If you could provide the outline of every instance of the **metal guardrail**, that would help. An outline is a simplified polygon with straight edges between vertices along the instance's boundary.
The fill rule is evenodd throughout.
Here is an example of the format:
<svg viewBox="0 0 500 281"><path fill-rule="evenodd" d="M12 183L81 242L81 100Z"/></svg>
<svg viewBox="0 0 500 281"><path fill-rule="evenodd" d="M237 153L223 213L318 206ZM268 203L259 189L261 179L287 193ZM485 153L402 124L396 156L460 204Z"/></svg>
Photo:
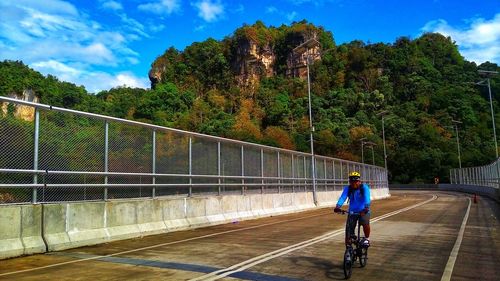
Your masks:
<svg viewBox="0 0 500 281"><path fill-rule="evenodd" d="M498 189L500 186L500 158L491 163L487 165L483 166L471 167L459 169L459 168L450 170L450 180L452 184L472 185L493 187Z"/></svg>
<svg viewBox="0 0 500 281"><path fill-rule="evenodd" d="M266 193L275 192L309 192L339 190L347 183L347 172L354 170L361 171L364 179L373 188L387 188L387 171L381 167L344 160L212 136L95 114L24 101L0 96L0 204L53 202L151 197L171 195L218 194L256 192ZM313 159L317 168L314 176L310 173ZM312 190L315 181L317 190Z"/></svg>

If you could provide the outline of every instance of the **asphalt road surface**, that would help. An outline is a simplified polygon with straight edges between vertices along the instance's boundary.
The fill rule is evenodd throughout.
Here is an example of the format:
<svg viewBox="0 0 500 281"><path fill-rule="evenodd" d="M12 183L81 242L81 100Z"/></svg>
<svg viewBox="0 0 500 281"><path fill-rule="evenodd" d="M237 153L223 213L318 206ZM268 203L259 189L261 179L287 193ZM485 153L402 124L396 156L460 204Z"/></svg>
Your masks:
<svg viewBox="0 0 500 281"><path fill-rule="evenodd" d="M0 280L258 280L267 281L340 280L344 279L342 268L345 216L334 214L329 208L300 213L239 222L188 231L176 232L39 255L18 258L0 261ZM423 191L392 191L392 198L372 202L371 228L372 232L367 266L361 269L357 263L353 269L351 280L500 280L500 246L499 223L500 209L499 204L481 197L476 205L467 194Z"/></svg>

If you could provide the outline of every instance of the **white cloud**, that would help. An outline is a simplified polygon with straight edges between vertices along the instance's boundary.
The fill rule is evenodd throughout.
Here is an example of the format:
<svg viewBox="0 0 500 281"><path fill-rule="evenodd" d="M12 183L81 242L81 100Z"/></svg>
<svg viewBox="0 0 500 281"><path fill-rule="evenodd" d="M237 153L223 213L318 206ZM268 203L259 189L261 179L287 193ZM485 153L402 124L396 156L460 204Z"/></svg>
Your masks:
<svg viewBox="0 0 500 281"><path fill-rule="evenodd" d="M61 1L50 0L51 5L47 10L42 6L38 9L15 4L18 2L1 2L0 7L0 41L9 48L0 48L0 59L21 59L27 63L43 60L57 60L63 62L81 62L98 65L117 65L133 58L137 58L138 54L130 50L127 45L129 34L116 31L106 31L99 23L86 19L86 17L73 12L68 5ZM137 34L144 36L143 27L140 23L129 21L129 25L135 29ZM54 7L65 7L69 13L63 13L51 12ZM20 0L23 4L27 4L27 0ZM39 2L33 0L33 4ZM10 15L5 17L2 15Z"/></svg>
<svg viewBox="0 0 500 281"><path fill-rule="evenodd" d="M219 2L221 1L213 2L210 0L202 0L191 5L198 9L198 16L205 20L207 22L214 22L220 19L224 14L224 6Z"/></svg>
<svg viewBox="0 0 500 281"><path fill-rule="evenodd" d="M98 92L102 90L107 90L111 88L123 86L143 88L149 88L150 84L148 77L138 77L130 72L120 72L115 74L111 74L100 71L94 71L82 70L82 66L74 67L52 60L48 61L43 61L34 63L30 66L44 74L50 74L58 77L59 79L73 83L77 85L84 85L89 92Z"/></svg>
<svg viewBox="0 0 500 281"><path fill-rule="evenodd" d="M46 0L42 1L30 0L2 0L0 3L0 7L18 6L19 7L31 8L35 10L42 10L48 13L54 13L70 15L78 15L78 11L75 6L67 2L59 0Z"/></svg>
<svg viewBox="0 0 500 281"><path fill-rule="evenodd" d="M421 29L424 32L437 32L450 37L457 43L462 54L469 60L474 61L479 64L486 61L500 63L500 13L497 13L494 18L490 20L486 20L482 18L476 18L468 21L469 26L462 28L450 26L446 21L441 19L429 22Z"/></svg>
<svg viewBox="0 0 500 281"><path fill-rule="evenodd" d="M323 6L325 3L326 2L335 2L341 4L342 4L343 0L287 0L292 4L298 6L304 4L313 5L319 7L319 6Z"/></svg>
<svg viewBox="0 0 500 281"><path fill-rule="evenodd" d="M241 4L240 3L234 11L236 13L243 13L245 11L245 7Z"/></svg>
<svg viewBox="0 0 500 281"><path fill-rule="evenodd" d="M282 17L286 18L287 21L290 22L294 21L298 15L298 14L296 11L288 12L281 10L278 9L274 6L267 6L265 9L265 13L270 14L275 14Z"/></svg>
<svg viewBox="0 0 500 281"><path fill-rule="evenodd" d="M138 7L139 10L146 12L148 12L161 15L164 14L169 15L173 13L179 12L181 8L180 1L178 0L162 0L160 1L152 2L144 4L140 4Z"/></svg>
<svg viewBox="0 0 500 281"><path fill-rule="evenodd" d="M200 32L205 30L206 29L206 25L198 25L200 26L196 26L194 29L195 32Z"/></svg>
<svg viewBox="0 0 500 281"><path fill-rule="evenodd" d="M0 59L20 60L45 74L52 74L64 80L83 85L90 91L95 91L126 84L130 86L149 87L148 79L136 77L130 72L122 72L111 74L101 71L102 67L118 67L122 68L139 63L139 54L128 46L131 42L150 36L144 32L145 27L139 22L126 16L122 11L120 16L121 21L115 26L110 26L99 23L86 14L81 14L73 5L61 0L0 0ZM102 4L116 2L109 7L119 8L118 1L103 1Z"/></svg>
<svg viewBox="0 0 500 281"><path fill-rule="evenodd" d="M123 10L123 7L121 3L116 1L110 0L112 1L105 1L101 4L104 9L107 9L115 11Z"/></svg>
<svg viewBox="0 0 500 281"><path fill-rule="evenodd" d="M297 16L298 15L297 12L293 11L294 12L289 13L285 16L287 16L288 21L290 21L290 22L294 20Z"/></svg>
<svg viewBox="0 0 500 281"><path fill-rule="evenodd" d="M130 30L146 38L150 38L148 34L144 32L144 25L132 18L130 18L124 13L118 14L118 15L124 24L125 22L126 27Z"/></svg>
<svg viewBox="0 0 500 281"><path fill-rule="evenodd" d="M157 32L159 32L165 29L166 27L165 25L161 24L157 24L151 23L149 26L149 30L156 33Z"/></svg>
<svg viewBox="0 0 500 281"><path fill-rule="evenodd" d="M276 7L272 6L269 6L267 7L266 8L266 13L271 13L269 14L276 13L278 12L278 10Z"/></svg>

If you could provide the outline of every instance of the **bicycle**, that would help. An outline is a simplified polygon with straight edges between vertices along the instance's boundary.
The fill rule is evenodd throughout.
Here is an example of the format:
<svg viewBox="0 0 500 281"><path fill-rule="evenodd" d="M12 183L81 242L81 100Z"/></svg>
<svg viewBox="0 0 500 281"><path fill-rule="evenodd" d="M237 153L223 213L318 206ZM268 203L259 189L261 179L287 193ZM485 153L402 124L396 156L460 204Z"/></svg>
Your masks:
<svg viewBox="0 0 500 281"><path fill-rule="evenodd" d="M368 258L368 247L364 245L364 241L365 237L360 237L360 230L361 226L359 223L359 219L360 213L351 213L345 210L341 210L340 214L348 214L347 223L346 228L350 230L351 216L358 216L355 221L358 227L357 231L357 235L350 235L350 244L346 245L346 249L344 255L343 268L345 279L349 279L351 277L353 264L359 259L359 263L362 268L366 266Z"/></svg>

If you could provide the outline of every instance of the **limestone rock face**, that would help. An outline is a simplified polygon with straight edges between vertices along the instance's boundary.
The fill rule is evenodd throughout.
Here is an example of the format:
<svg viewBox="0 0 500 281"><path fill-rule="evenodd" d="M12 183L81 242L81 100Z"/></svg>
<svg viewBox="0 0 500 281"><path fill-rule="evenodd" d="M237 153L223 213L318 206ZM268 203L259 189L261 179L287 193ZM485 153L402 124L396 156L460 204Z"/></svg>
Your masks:
<svg viewBox="0 0 500 281"><path fill-rule="evenodd" d="M302 79L307 79L307 67L308 59L310 64L314 63L314 61L321 60L321 49L318 42L318 44L310 44L308 47L298 48L296 52L289 53L287 60L287 69L286 73L288 77L298 77Z"/></svg>
<svg viewBox="0 0 500 281"><path fill-rule="evenodd" d="M148 75L152 85L155 85L161 82L161 76L162 72L161 69L160 69L153 67L148 73Z"/></svg>
<svg viewBox="0 0 500 281"><path fill-rule="evenodd" d="M15 117L27 121L33 121L34 119L35 108L30 106L15 104L14 107L15 108L13 113ZM21 100L30 102L39 103L39 99L31 89L27 89L20 95L13 93L7 96L8 97ZM2 103L1 111L4 116L7 115L9 108L9 103Z"/></svg>
<svg viewBox="0 0 500 281"><path fill-rule="evenodd" d="M249 31L248 33L242 32L238 35L226 41L219 42L225 50L224 55L230 66L231 72L236 82L237 86L251 90L256 88L261 78L272 77L279 72L289 77L298 77L302 79L307 79L307 59L311 65L315 60L321 60L321 45L318 40L316 31L302 30L289 33L279 41L270 34L260 37ZM177 51L171 52L167 51L166 53L159 57L153 62L152 67L149 72L149 77L153 89L157 83L163 83L170 78L165 77L165 73L184 75L179 73L179 71L172 71L172 61L182 61L185 73L198 73L204 71L195 69L204 65L194 66L188 62L189 56ZM275 44L281 44L279 48Z"/></svg>
<svg viewBox="0 0 500 281"><path fill-rule="evenodd" d="M236 77L239 86L251 86L256 84L262 77L270 77L275 74L274 67L276 59L273 48L271 47L269 43L263 46L259 46L257 43L247 38L239 40L237 49L235 59L232 63L232 67Z"/></svg>

